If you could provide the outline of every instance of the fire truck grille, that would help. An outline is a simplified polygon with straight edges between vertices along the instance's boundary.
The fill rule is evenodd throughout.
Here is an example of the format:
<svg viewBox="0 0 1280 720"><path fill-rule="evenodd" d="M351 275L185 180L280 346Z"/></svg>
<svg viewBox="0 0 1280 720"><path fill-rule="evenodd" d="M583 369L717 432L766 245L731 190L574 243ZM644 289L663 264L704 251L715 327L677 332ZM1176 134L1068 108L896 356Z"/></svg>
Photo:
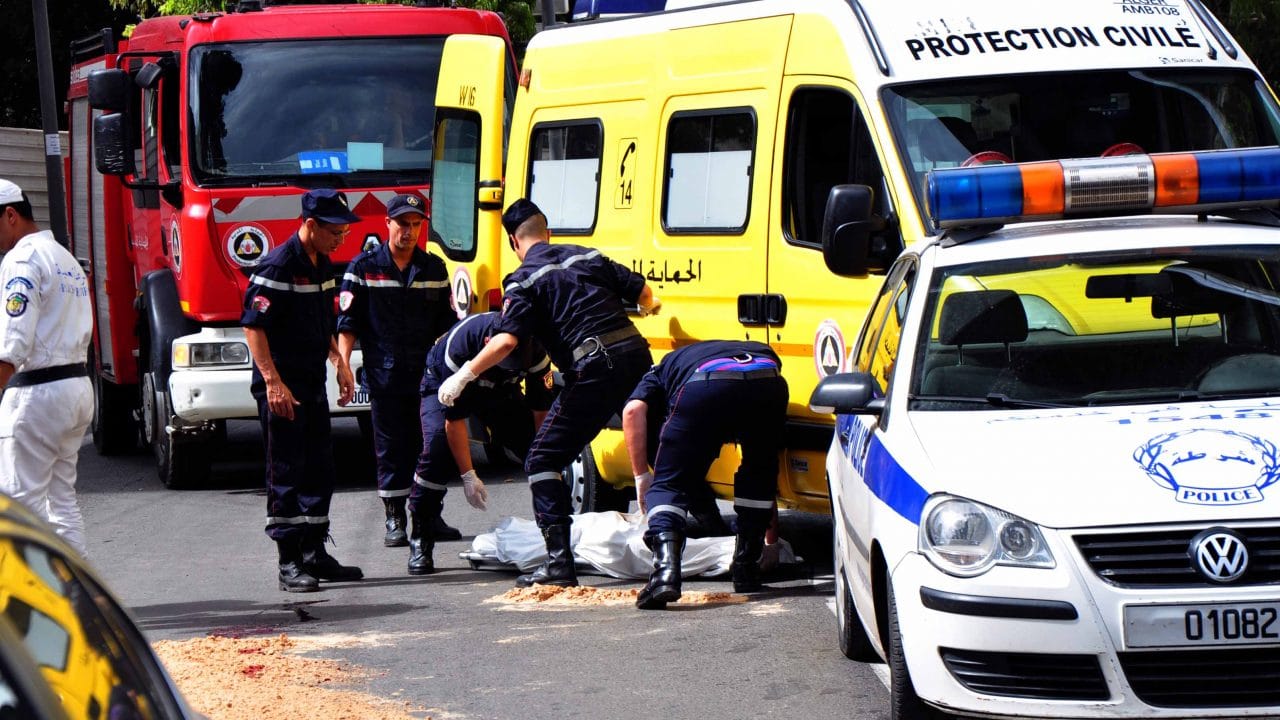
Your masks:
<svg viewBox="0 0 1280 720"><path fill-rule="evenodd" d="M1106 582L1123 587L1176 586L1181 587L1214 585L1195 569L1189 549L1192 538L1205 528L1186 528L1182 529L1118 533L1076 535L1074 539L1085 560L1095 573ZM1243 537L1249 554L1249 565L1245 575L1232 584L1237 586L1280 583L1280 526L1231 527Z"/></svg>
<svg viewBox="0 0 1280 720"><path fill-rule="evenodd" d="M981 652L940 648L941 656L948 669L958 682L974 692L991 695L1052 700L1107 700L1111 696L1096 656L1086 655Z"/></svg>
<svg viewBox="0 0 1280 720"><path fill-rule="evenodd" d="M1207 707L1247 707L1280 705L1280 654L1273 648L1207 650L1119 653L1119 660L1130 685L1143 702L1156 707L1184 708Z"/></svg>

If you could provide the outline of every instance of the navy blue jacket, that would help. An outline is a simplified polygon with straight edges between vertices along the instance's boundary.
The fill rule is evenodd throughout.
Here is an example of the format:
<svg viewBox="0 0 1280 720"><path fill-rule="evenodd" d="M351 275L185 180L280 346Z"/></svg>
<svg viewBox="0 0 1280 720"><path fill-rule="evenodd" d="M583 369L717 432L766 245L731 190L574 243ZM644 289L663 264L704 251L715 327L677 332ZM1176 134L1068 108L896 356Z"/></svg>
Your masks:
<svg viewBox="0 0 1280 720"><path fill-rule="evenodd" d="M363 383L373 393L413 393L421 381L427 353L436 339L449 329L456 318L450 300L450 286L444 262L438 257L416 247L409 264L402 273L394 261L389 245L383 244L360 255L351 261L344 276L339 297L338 332L353 332L360 341L363 359Z"/></svg>
<svg viewBox="0 0 1280 720"><path fill-rule="evenodd" d="M335 330L334 300L336 283L328 256L319 253L313 265L296 233L287 241L264 256L251 277L245 296L241 322L243 326L260 328L265 332L272 359L282 380L301 401L305 393L311 399L324 395L326 375L325 367ZM266 390L259 368L254 364L251 391L260 394Z"/></svg>
<svg viewBox="0 0 1280 720"><path fill-rule="evenodd" d="M621 329L632 324L626 313L626 305L636 302L646 282L642 276L604 256L599 250L570 244L552 244L543 242L530 247L521 266L504 279L504 298L501 318L495 331L511 333L523 341L535 337L544 345L552 360L562 371L572 368L572 351L591 337Z"/></svg>
<svg viewBox="0 0 1280 720"><path fill-rule="evenodd" d="M762 343L750 341L733 341L711 340L699 342L679 348L665 355L657 365L644 375L628 400L643 400L649 405L648 416L651 420L665 418L679 393L692 374L701 368L707 370L732 370L739 367L750 368L771 365L780 368L780 359L773 349ZM737 360L737 363L726 364L714 363L718 359Z"/></svg>
<svg viewBox="0 0 1280 720"><path fill-rule="evenodd" d="M474 411L474 405L481 400L480 395L485 392L517 390L521 380L525 380L525 392L529 408L536 410L547 410L553 402L550 362L545 352L535 339L521 340L521 345L501 362L485 371L463 391L453 406L445 409L446 418L459 419L470 416ZM470 316L459 322L433 346L428 356L421 391L424 395L436 393L441 383L482 350L486 339L494 334L500 317L495 311Z"/></svg>

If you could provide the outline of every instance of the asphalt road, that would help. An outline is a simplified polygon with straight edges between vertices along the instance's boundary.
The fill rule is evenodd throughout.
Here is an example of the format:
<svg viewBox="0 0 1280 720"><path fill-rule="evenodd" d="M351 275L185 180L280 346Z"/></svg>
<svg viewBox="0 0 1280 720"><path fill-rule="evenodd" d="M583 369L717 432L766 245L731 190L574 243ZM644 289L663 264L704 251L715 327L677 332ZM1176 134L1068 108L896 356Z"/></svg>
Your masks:
<svg viewBox="0 0 1280 720"><path fill-rule="evenodd" d="M234 423L208 489L170 492L158 483L149 454L102 458L87 440L80 457L79 496L85 515L90 559L153 640L193 638L209 634L275 633L356 636L363 641L324 652L372 670L368 691L405 700L443 719L688 718L735 720L762 717L874 719L887 717L888 694L874 667L846 661L837 648L831 600L830 525L824 517L785 515L781 531L805 560L747 603L650 612L614 606L518 611L484 601L513 588L514 573L474 569L457 555L504 516L531 517L528 487L518 469L478 468L491 493L488 512L472 511L456 486L446 500L445 519L465 533L463 541L436 545L437 574L413 578L404 573L408 549L382 547L382 507L373 489L371 464L353 420L334 421L341 482L331 512L336 545L328 549L344 563L361 565L367 577L362 582L328 585L319 593L289 595L276 589L275 550L262 531L265 514L260 444L255 424ZM584 575L581 582L603 588L637 588L642 583ZM690 578L685 590L730 591L730 582Z"/></svg>

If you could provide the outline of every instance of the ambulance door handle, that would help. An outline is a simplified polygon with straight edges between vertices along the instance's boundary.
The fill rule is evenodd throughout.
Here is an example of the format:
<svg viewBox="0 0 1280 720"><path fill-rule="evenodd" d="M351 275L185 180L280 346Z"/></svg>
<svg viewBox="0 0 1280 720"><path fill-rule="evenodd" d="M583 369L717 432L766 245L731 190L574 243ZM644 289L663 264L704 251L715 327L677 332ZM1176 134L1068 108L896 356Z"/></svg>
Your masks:
<svg viewBox="0 0 1280 720"><path fill-rule="evenodd" d="M740 323L747 326L780 325L785 323L787 312L787 307L785 296L778 294L739 294L738 299L738 318Z"/></svg>

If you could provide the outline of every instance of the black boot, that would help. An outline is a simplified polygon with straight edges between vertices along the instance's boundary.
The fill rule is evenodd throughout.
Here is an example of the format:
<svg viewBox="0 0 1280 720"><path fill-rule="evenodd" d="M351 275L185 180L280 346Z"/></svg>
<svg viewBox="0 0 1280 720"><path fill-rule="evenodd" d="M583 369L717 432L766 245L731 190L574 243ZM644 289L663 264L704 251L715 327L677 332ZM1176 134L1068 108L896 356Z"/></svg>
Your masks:
<svg viewBox="0 0 1280 720"><path fill-rule="evenodd" d="M645 587L638 593L636 607L640 609L664 609L667 603L677 601L681 596L681 563L685 540L681 532L675 531L667 531L644 539L654 555L653 564L654 568Z"/></svg>
<svg viewBox="0 0 1280 720"><path fill-rule="evenodd" d="M335 558L328 554L324 546L325 537L312 535L304 540L302 546L302 565L303 569L318 580L339 581L359 580L363 578L362 570L358 567L341 565Z"/></svg>
<svg viewBox="0 0 1280 720"><path fill-rule="evenodd" d="M552 585L564 587L574 587L578 585L571 545L571 525L567 523L551 526L541 529L549 558L531 573L519 576L516 581L517 587L528 587L535 584Z"/></svg>
<svg viewBox="0 0 1280 720"><path fill-rule="evenodd" d="M279 589L288 592L313 592L319 590L319 584L316 578L306 572L302 567L300 547L296 538L276 540L279 556Z"/></svg>
<svg viewBox="0 0 1280 720"><path fill-rule="evenodd" d="M434 538L429 527L423 527L431 522L417 513L412 513L408 542L411 552L408 562L407 569L409 575L424 575L434 573L435 569L433 558Z"/></svg>
<svg viewBox="0 0 1280 720"><path fill-rule="evenodd" d="M736 536L735 549L731 568L734 591L741 593L756 592L764 588L760 578L759 561L763 552L764 542L764 532L756 533L740 533Z"/></svg>
<svg viewBox="0 0 1280 720"><path fill-rule="evenodd" d="M457 529L446 524L441 515L437 515L430 521L432 524L431 529L434 540L443 541L456 541L462 538L461 532Z"/></svg>
<svg viewBox="0 0 1280 720"><path fill-rule="evenodd" d="M406 532L406 498L402 497L383 498L386 517L385 523L386 533L384 537L384 547L402 547L408 544Z"/></svg>

